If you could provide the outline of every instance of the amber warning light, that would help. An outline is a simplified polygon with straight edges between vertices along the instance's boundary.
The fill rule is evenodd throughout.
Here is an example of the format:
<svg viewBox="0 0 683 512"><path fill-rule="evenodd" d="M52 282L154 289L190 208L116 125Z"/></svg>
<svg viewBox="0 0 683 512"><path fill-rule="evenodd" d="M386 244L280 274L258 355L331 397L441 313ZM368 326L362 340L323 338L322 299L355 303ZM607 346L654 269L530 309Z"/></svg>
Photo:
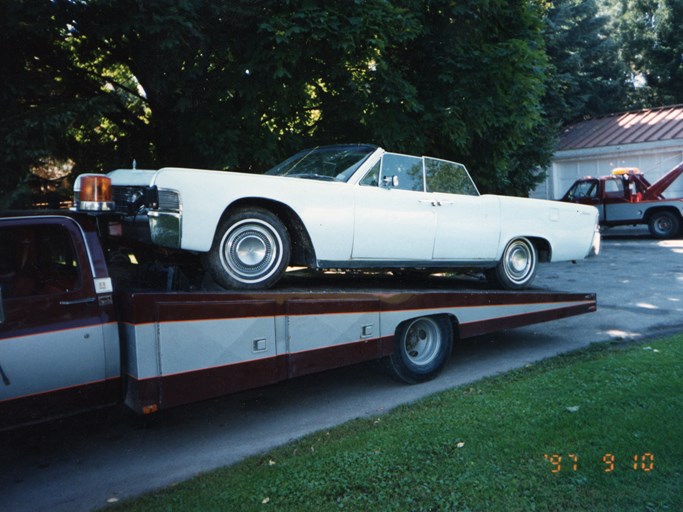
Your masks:
<svg viewBox="0 0 683 512"><path fill-rule="evenodd" d="M105 175L85 174L78 177L74 186L74 201L77 210L86 211L114 211L114 206L112 192L111 179Z"/></svg>

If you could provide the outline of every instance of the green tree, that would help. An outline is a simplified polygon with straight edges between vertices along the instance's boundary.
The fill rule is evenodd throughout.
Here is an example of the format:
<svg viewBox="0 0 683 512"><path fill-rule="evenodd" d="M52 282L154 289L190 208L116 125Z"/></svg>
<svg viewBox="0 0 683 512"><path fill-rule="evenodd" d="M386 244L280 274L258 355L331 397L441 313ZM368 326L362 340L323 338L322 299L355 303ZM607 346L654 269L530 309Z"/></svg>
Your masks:
<svg viewBox="0 0 683 512"><path fill-rule="evenodd" d="M142 2L135 0L98 0L75 3L68 0L56 0L66 19L72 20L70 34L80 72L100 79L100 86L116 98L119 110L112 122L123 129L132 139L141 142L128 149L127 162L135 158L144 166L161 166L165 165L221 167L237 163L235 148L244 143L239 134L249 134L251 126L241 110L243 103L238 90L245 87L245 68L240 69L240 52L251 38L263 9L260 1L212 2L203 0ZM251 105L253 115L258 116L258 109Z"/></svg>
<svg viewBox="0 0 683 512"><path fill-rule="evenodd" d="M324 3L306 0L271 2L269 13L258 26L245 52L244 67L250 70L249 87L242 91L250 105L264 105L260 120L268 128L279 149L271 151L271 156L294 152L303 146L339 142L385 142L376 137L381 133L393 133L401 129L394 116L403 116L408 102L412 101L412 86L401 67L393 67L387 62L386 55L390 48L409 44L417 35L418 27L413 13L383 0L362 0ZM381 131L375 131L368 120L381 108L384 121ZM382 95L381 105L377 104L376 95Z"/></svg>
<svg viewBox="0 0 683 512"><path fill-rule="evenodd" d="M619 55L618 38L613 36L613 19L605 13L601 13L596 0L558 0L553 2L546 14L544 37L551 66L549 71L548 88L544 103L548 117L561 125L585 118L608 114L623 109L627 103L629 72Z"/></svg>
<svg viewBox="0 0 683 512"><path fill-rule="evenodd" d="M650 107L683 103L683 39L680 32L680 23L683 18L683 0L620 0L613 6L613 10L620 20L619 29L624 60L630 68L635 87L633 95L633 103L641 106Z"/></svg>
<svg viewBox="0 0 683 512"><path fill-rule="evenodd" d="M548 161L553 144L542 107L547 62L542 38L543 8L540 0L433 1L411 0L398 5L382 0L360 0L326 3L310 0L234 0L228 3L205 0L91 0L83 3L70 0L4 2L3 33L3 73L9 86L0 94L3 109L0 136L1 194L5 196L36 162L45 157L74 160L76 172L113 169L137 159L139 167L174 165L260 171L302 146L336 142L374 141L390 150L433 155L466 163L482 190L525 194L535 181L532 169Z"/></svg>
<svg viewBox="0 0 683 512"><path fill-rule="evenodd" d="M73 104L73 96L64 98L61 94L65 87L63 70L69 62L54 44L61 36L52 21L52 10L46 2L35 0L22 3L3 2L0 7L0 74L3 86L0 90L0 110L2 117L0 124L0 198L24 191L17 183L22 183L26 176L25 170L43 158L50 156L63 157L69 153L68 145L62 136L78 114L65 106L65 102ZM32 14L30 18L24 16L24 10L30 10Z"/></svg>
<svg viewBox="0 0 683 512"><path fill-rule="evenodd" d="M88 63L80 60L78 54L79 40L75 37L73 20L57 1L26 0L2 3L2 61L0 69L4 87L0 91L0 108L2 115L0 126L0 205L23 204L20 196L26 192L24 185L32 175L29 169L53 169L70 166L75 163L77 172L107 169L118 163L128 142L138 140L125 121L135 116L144 117L142 109L118 88L109 86L109 80L133 80L125 68L113 68L101 75L93 71Z"/></svg>
<svg viewBox="0 0 683 512"><path fill-rule="evenodd" d="M459 161L467 166L481 191L525 195L535 182L533 169L548 162L553 144L552 137L544 136L545 126L541 102L544 91L547 62L541 35L543 10L540 1L456 1L417 2L415 9L422 5L421 16L423 32L415 45L397 52L412 74L412 82L418 88L420 131L425 153Z"/></svg>
<svg viewBox="0 0 683 512"><path fill-rule="evenodd" d="M284 11L274 20L264 26L278 37L287 37L288 51L281 56L283 73L291 69L291 53L300 58L296 76L307 76L300 104L310 104L309 131L313 141L373 141L393 151L430 155L460 161L466 164L483 190L526 195L537 179L531 169L547 162L552 150L552 137L547 137L540 103L544 88L544 71L546 63L541 36L542 8L539 3L523 1L455 2L451 0L414 1L403 4L403 8L392 8L380 1L373 10L367 8L364 19L357 18L347 11L350 2L338 11L313 7L311 2L288 2L304 6L302 10ZM332 35L320 30L321 26L341 26L345 37L341 46L328 42ZM343 66L329 65L340 61Z"/></svg>

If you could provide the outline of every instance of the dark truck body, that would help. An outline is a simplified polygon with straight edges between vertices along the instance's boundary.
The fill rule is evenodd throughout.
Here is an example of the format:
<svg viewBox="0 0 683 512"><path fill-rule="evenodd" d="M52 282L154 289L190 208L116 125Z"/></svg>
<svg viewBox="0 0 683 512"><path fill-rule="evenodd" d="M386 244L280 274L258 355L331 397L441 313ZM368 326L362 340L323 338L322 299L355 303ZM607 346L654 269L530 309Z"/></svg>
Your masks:
<svg viewBox="0 0 683 512"><path fill-rule="evenodd" d="M652 184L636 169L616 169L610 176L594 177L586 177L576 181L563 196L562 201L597 206L601 226L609 227L623 225L633 225L644 224L648 225L650 232L655 238L671 238L679 235L683 226L683 198L674 198L668 199L663 195L666 190L683 172L683 162Z"/></svg>
<svg viewBox="0 0 683 512"><path fill-rule="evenodd" d="M171 264L153 280L155 262L142 263L109 243L105 231L111 229L105 218L61 211L52 213L10 213L0 216L0 429L123 402L137 413L147 413L353 363L377 359L389 362L390 369L398 365L396 357L412 333L417 333L416 342L438 340L449 356L451 339L459 340L484 333L596 311L595 294L477 291L428 288L400 289L325 287L313 281L297 288L248 292L203 291L188 280L182 283ZM427 361L423 375L395 374L411 383L433 377L441 366ZM421 364L416 351L406 355ZM142 280L148 282L148 289L138 289Z"/></svg>

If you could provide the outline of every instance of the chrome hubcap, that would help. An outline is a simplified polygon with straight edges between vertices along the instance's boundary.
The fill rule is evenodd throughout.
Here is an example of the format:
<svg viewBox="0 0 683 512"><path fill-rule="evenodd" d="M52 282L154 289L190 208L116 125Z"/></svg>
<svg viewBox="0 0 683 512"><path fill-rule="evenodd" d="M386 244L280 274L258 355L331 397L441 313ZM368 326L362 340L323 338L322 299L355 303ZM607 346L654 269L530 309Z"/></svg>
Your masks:
<svg viewBox="0 0 683 512"><path fill-rule="evenodd" d="M506 251L506 256L504 260L504 265L505 271L510 279L518 282L523 281L529 276L533 268L533 254L524 241L517 240L512 242Z"/></svg>
<svg viewBox="0 0 683 512"><path fill-rule="evenodd" d="M263 281L272 275L277 269L282 259L282 241L279 235L269 224L258 219L246 219L235 224L225 233L221 241L221 263L226 272L239 281L246 283L253 283Z"/></svg>
<svg viewBox="0 0 683 512"><path fill-rule="evenodd" d="M247 233L244 237L238 240L235 244L235 254L239 261L246 266L256 266L265 259L268 252L268 247L264 241L264 240L254 233Z"/></svg>

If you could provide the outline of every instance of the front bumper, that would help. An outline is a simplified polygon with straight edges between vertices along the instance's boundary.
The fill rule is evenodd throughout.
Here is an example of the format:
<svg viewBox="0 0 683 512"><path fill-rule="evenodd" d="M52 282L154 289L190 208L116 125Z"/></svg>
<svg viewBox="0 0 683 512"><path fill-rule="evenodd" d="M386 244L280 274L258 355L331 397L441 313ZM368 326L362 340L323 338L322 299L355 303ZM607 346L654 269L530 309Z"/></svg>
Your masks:
<svg viewBox="0 0 683 512"><path fill-rule="evenodd" d="M156 245L179 250L181 243L182 204L178 190L160 189L155 186L148 187L142 186L114 186L113 194L117 212L123 214L127 227L126 231L135 238L144 242L150 241Z"/></svg>

